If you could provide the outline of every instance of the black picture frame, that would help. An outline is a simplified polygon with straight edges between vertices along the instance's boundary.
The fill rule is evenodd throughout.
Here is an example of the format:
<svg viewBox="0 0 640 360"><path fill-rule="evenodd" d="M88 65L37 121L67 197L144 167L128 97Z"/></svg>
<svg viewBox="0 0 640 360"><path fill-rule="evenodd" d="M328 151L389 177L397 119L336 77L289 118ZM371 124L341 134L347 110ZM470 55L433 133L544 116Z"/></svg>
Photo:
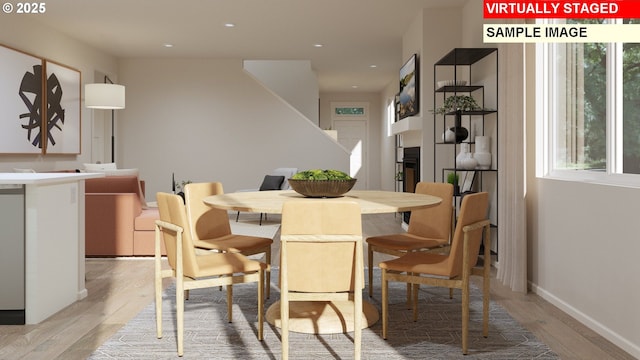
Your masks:
<svg viewBox="0 0 640 360"><path fill-rule="evenodd" d="M475 171L465 171L460 173L461 184L460 191L463 193L467 192L472 191L476 173Z"/></svg>
<svg viewBox="0 0 640 360"><path fill-rule="evenodd" d="M400 78L399 83L400 87L399 98L399 107L398 116L400 120L407 117L415 115L419 113L419 66L417 54L413 54L403 65L400 70Z"/></svg>

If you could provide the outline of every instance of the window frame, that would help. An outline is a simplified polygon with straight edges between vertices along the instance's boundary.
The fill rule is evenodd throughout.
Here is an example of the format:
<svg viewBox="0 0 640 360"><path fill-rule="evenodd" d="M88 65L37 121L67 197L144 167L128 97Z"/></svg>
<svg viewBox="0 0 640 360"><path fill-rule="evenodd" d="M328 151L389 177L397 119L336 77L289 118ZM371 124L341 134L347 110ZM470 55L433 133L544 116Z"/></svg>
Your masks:
<svg viewBox="0 0 640 360"><path fill-rule="evenodd" d="M622 81L623 57L623 43L607 43L607 68L606 129L607 133L606 146L606 171L575 169L566 169L556 168L557 120L557 100L556 87L551 85L558 79L555 61L555 43L537 43L535 60L536 76L536 176L542 178L640 188L640 174L623 174L623 85ZM543 19L537 23L548 23L554 20ZM614 22L621 23L623 19L615 19Z"/></svg>

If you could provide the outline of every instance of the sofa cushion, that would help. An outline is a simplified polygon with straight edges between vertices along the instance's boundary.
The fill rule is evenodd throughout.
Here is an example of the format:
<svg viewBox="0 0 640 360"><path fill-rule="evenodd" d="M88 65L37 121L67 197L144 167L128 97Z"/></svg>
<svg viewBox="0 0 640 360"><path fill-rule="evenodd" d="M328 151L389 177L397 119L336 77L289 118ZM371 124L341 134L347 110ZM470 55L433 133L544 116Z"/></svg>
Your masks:
<svg viewBox="0 0 640 360"><path fill-rule="evenodd" d="M83 165L86 172L96 171L101 170L116 170L117 168L116 164L114 163L102 163L98 164L88 163L84 163Z"/></svg>
<svg viewBox="0 0 640 360"><path fill-rule="evenodd" d="M142 211L140 215L135 218L134 223L134 231L155 231L155 221L160 219L159 211L158 208L150 208Z"/></svg>
<svg viewBox="0 0 640 360"><path fill-rule="evenodd" d="M258 191L278 190L280 189L282 184L284 180L284 176L280 176L266 175Z"/></svg>
<svg viewBox="0 0 640 360"><path fill-rule="evenodd" d="M106 174L104 175L108 177L111 176L137 176L139 175L139 171L136 167L131 169L121 169L109 170L111 169L102 170L90 171L93 172Z"/></svg>
<svg viewBox="0 0 640 360"><path fill-rule="evenodd" d="M138 194L142 208L147 208L147 206L142 185L137 176L127 175L129 176L109 176L101 178L87 179L85 182L85 193L133 193Z"/></svg>
<svg viewBox="0 0 640 360"><path fill-rule="evenodd" d="M85 182L85 193L139 193L139 182L137 176L113 176L111 177L107 177L88 179Z"/></svg>

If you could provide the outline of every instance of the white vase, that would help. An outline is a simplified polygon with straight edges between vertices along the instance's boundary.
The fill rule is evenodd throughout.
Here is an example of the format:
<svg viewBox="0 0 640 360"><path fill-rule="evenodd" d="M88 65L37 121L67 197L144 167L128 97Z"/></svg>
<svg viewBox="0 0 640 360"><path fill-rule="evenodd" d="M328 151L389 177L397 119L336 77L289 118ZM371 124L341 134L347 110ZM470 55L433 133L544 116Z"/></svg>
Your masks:
<svg viewBox="0 0 640 360"><path fill-rule="evenodd" d="M467 143L461 143L460 146L460 150L457 156L456 157L456 168L463 168L463 161L467 158L470 153L469 152L469 144Z"/></svg>
<svg viewBox="0 0 640 360"><path fill-rule="evenodd" d="M444 142L447 143L454 143L455 141L455 132L449 129L448 129L443 133L442 137Z"/></svg>
<svg viewBox="0 0 640 360"><path fill-rule="evenodd" d="M490 142L491 138L488 136L476 136L475 139L475 147L476 153L490 153L490 146L491 146Z"/></svg>
<svg viewBox="0 0 640 360"><path fill-rule="evenodd" d="M476 144L476 152L474 156L477 161L477 165L478 169L486 170L491 168L492 157L490 151L490 136L476 136L475 140Z"/></svg>
<svg viewBox="0 0 640 360"><path fill-rule="evenodd" d="M470 153L467 153L466 157L462 160L461 164L461 168L465 170L473 170L477 168L478 162L474 157L474 154Z"/></svg>
<svg viewBox="0 0 640 360"><path fill-rule="evenodd" d="M478 165L477 164L478 169L483 170L487 170L491 168L491 161L492 163L491 157L491 153L475 153L474 156L477 161Z"/></svg>

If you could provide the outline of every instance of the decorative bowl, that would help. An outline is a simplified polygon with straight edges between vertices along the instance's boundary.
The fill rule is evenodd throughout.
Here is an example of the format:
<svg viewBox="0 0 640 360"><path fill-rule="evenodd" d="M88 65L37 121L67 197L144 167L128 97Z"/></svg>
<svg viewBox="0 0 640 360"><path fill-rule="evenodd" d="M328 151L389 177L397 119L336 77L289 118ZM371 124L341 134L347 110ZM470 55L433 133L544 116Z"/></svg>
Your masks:
<svg viewBox="0 0 640 360"><path fill-rule="evenodd" d="M322 198L323 197L330 198L335 197L339 197L351 190L358 179L340 180L304 180L288 179L290 187L298 193L306 197Z"/></svg>

